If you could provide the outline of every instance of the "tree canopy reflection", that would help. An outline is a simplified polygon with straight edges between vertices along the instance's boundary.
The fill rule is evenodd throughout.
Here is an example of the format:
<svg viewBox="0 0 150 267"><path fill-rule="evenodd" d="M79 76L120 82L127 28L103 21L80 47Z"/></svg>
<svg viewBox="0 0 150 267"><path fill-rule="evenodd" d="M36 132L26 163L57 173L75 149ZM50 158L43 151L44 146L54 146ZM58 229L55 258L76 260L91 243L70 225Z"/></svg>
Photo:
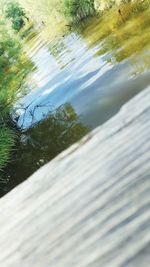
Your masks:
<svg viewBox="0 0 150 267"><path fill-rule="evenodd" d="M22 181L34 172L40 167L51 160L61 152L80 139L88 133L89 128L82 123L81 124L80 117L76 113L72 105L67 103L67 104L61 106L54 112L49 115L47 119L41 122L37 125L30 129L25 133L22 134L20 143L18 145L19 149L14 154L14 164L9 165L8 167L11 177L9 184L7 186L11 187L13 182L18 183ZM20 173L20 180L17 181Z"/></svg>
<svg viewBox="0 0 150 267"><path fill-rule="evenodd" d="M123 4L121 7L121 17L118 13L117 7L110 9L103 17L99 17L89 20L87 23L82 25L78 31L86 40L89 46L93 47L97 46L97 51L95 56L105 55L106 61L113 64L119 63L126 59L130 58L135 68L136 68L138 64L138 70L141 69L141 72L150 68L150 64L148 64L147 55L143 58L143 62L138 56L142 53L149 50L150 37L150 33L149 29L150 25L150 18L149 14L150 10L149 6L150 5L146 6L142 3L137 10L137 4L131 3L127 5ZM139 69L139 65L142 61L142 67Z"/></svg>

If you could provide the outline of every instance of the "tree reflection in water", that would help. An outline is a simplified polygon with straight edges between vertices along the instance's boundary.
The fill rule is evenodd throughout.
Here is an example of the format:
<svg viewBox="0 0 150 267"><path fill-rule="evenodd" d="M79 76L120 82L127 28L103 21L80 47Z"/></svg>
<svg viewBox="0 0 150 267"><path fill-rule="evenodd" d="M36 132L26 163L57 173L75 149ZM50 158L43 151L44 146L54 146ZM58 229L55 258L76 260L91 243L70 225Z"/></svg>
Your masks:
<svg viewBox="0 0 150 267"><path fill-rule="evenodd" d="M143 2L143 6L141 3L138 10L136 7L136 3L132 3L127 5L125 4L122 5L122 17L118 16L118 9L119 8L115 7L107 11L107 16L99 17L88 20L83 23L77 28L77 32L85 39L89 47L96 47L97 45L97 50L95 54L96 57L103 56L105 55L105 60L110 64L114 65L130 59L130 61L134 68L134 76L137 76L145 71L150 69L150 57L149 55L150 33L149 29L150 25L150 6Z"/></svg>
<svg viewBox="0 0 150 267"><path fill-rule="evenodd" d="M80 121L80 116L77 115L74 109L70 104L66 103L60 107L54 112L49 115L47 119L43 121L31 128L21 135L21 139L18 144L18 150L15 151L14 156L14 162L8 165L9 172L8 176L10 181L6 184L5 190L8 191L16 185L25 180L29 176L46 163L53 159L54 157L87 134L90 129L82 123Z"/></svg>
<svg viewBox="0 0 150 267"><path fill-rule="evenodd" d="M25 136L24 141L24 147L28 152L32 148L34 155L35 160L34 164L40 164L42 161L42 165L50 160L65 149L80 139L88 132L88 128L81 123L79 117L76 113L71 105L67 103L58 108L55 112L50 114L47 119L41 122L36 126L28 130ZM33 160L32 158L28 159L29 163Z"/></svg>

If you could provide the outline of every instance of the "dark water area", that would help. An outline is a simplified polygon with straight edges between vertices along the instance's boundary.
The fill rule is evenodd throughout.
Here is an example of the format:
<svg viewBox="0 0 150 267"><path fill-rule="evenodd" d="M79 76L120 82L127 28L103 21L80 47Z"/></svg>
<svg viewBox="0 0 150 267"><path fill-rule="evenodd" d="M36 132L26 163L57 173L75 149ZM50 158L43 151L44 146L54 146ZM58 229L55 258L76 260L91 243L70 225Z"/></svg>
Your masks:
<svg viewBox="0 0 150 267"><path fill-rule="evenodd" d="M73 32L68 33L64 36L59 36L57 39L50 42L43 38L41 34L35 37L26 44L26 48L27 54L34 64L36 69L30 76L28 81L29 87L29 92L16 105L14 109L13 118L18 128L22 131L16 147L13 154L13 160L7 167L0 181L0 194L1 196L26 179L39 168L52 159L64 150L87 134L91 130L104 123L118 112L122 106L124 104L139 92L147 88L150 84L150 32L149 28L150 24L150 18L148 12L144 12L132 18L125 23L116 24L113 20L112 14L106 19L95 18L87 21Z"/></svg>

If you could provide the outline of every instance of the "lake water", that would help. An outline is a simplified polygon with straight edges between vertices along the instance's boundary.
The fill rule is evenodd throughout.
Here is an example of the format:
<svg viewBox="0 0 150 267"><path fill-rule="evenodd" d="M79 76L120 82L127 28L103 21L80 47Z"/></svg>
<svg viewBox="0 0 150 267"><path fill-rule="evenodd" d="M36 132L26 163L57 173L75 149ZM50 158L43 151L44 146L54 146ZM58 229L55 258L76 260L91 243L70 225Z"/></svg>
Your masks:
<svg viewBox="0 0 150 267"><path fill-rule="evenodd" d="M150 32L149 28L150 24L150 19L149 12L145 11L133 17L126 21L123 15L117 18L118 14L109 11L106 18L93 18L83 23L78 28L66 33L64 36L58 36L55 40L49 41L40 34L35 37L26 44L26 49L28 56L32 61L36 68L30 76L28 80L29 88L28 94L17 103L13 114L13 118L18 126L22 131L20 139L14 152L13 161L7 168L5 172L5 179L1 179L0 184L0 194L2 195L29 177L33 172L52 159L62 151L81 138L91 130L105 122L119 111L123 104L150 85Z"/></svg>

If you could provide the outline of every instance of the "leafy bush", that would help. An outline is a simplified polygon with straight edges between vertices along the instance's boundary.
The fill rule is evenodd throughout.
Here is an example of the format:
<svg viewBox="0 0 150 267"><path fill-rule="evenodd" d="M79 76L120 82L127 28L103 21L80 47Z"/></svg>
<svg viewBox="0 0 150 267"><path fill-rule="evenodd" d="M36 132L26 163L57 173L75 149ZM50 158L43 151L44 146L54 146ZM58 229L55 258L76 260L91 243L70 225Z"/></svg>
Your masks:
<svg viewBox="0 0 150 267"><path fill-rule="evenodd" d="M67 17L70 22L78 22L89 15L92 15L94 12L94 0L78 0L80 1L72 0L62 0L61 7L61 12Z"/></svg>
<svg viewBox="0 0 150 267"><path fill-rule="evenodd" d="M10 19L12 23L12 28L17 31L21 31L20 30L25 24L24 19L25 17L28 21L28 17L27 19L26 14L21 6L16 2L11 2L6 5L5 15L6 13L6 18Z"/></svg>
<svg viewBox="0 0 150 267"><path fill-rule="evenodd" d="M10 3L7 5L6 12L6 16L7 18L11 18L15 19L17 17L23 17L25 16L25 12L24 11L18 4L19 3Z"/></svg>

